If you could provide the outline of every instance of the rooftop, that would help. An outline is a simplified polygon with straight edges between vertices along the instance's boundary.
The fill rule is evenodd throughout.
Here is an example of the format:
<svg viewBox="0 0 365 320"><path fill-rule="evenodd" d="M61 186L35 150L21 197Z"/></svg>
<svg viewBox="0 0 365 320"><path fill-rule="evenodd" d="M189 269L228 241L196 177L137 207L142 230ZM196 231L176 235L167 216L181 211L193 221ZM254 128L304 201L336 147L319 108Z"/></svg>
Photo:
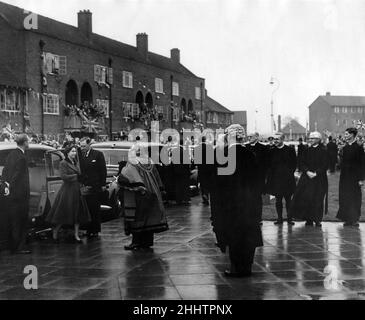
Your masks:
<svg viewBox="0 0 365 320"><path fill-rule="evenodd" d="M84 46L92 49L138 62L152 65L164 69L191 76L196 77L193 73L180 63L175 62L171 59L161 55L149 52L146 59L138 52L136 47L93 33L88 36L77 27L63 23L38 14L38 29L26 30L23 25L25 16L24 9L15 6L0 2L0 19L4 20L13 28L20 31L31 32L47 36L78 45Z"/></svg>

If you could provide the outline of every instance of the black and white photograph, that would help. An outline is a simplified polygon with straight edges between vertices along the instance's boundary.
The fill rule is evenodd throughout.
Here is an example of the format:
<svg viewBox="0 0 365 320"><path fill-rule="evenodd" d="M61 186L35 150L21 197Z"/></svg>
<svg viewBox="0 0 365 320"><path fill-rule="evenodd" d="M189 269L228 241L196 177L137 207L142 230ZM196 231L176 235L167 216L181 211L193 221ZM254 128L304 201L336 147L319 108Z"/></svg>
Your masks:
<svg viewBox="0 0 365 320"><path fill-rule="evenodd" d="M120 0L0 0L0 300L116 300L130 302L129 318L144 316L167 318L200 315L226 317L240 312L234 301L341 300L365 300L365 215L363 203L365 188L365 0Z"/></svg>

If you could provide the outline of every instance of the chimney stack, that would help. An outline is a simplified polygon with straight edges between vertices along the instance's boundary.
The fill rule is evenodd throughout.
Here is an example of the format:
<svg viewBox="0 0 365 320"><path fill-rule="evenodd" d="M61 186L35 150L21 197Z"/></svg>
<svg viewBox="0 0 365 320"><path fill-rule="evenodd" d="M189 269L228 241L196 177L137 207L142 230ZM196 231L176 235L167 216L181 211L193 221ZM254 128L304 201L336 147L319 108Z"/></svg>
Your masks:
<svg viewBox="0 0 365 320"><path fill-rule="evenodd" d="M331 92L326 92L326 96L331 96Z"/></svg>
<svg viewBox="0 0 365 320"><path fill-rule="evenodd" d="M92 32L92 12L89 10L78 11L78 26L79 30L83 32L86 36L90 36Z"/></svg>
<svg viewBox="0 0 365 320"><path fill-rule="evenodd" d="M180 50L177 48L173 48L175 49L171 49L171 59L174 63L179 64L180 62Z"/></svg>
<svg viewBox="0 0 365 320"><path fill-rule="evenodd" d="M147 59L148 53L148 35L145 33L138 33L136 37L137 41L137 51L145 58L143 59Z"/></svg>

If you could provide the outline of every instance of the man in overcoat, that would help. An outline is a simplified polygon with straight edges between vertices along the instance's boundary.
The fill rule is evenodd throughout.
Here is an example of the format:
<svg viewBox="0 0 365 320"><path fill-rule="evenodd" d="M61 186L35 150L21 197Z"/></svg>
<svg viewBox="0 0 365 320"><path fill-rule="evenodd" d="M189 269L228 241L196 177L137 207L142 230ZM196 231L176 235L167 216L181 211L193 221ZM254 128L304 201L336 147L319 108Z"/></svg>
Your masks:
<svg viewBox="0 0 365 320"><path fill-rule="evenodd" d="M295 178L294 174L297 166L295 150L292 148L284 144L285 136L281 133L277 133L274 138L275 147L272 151L271 149L266 190L268 194L275 196L276 200L276 209L278 217L277 221L274 223L277 225L282 225L284 221L283 218L283 199L285 199L287 214L287 223L290 225L294 225L290 211L291 200L295 190Z"/></svg>
<svg viewBox="0 0 365 320"><path fill-rule="evenodd" d="M339 186L339 210L337 216L338 219L345 222L344 226L357 227L359 226L358 222L361 216L362 194L361 188L364 184L365 177L364 162L365 160L363 147L356 142L356 137L359 131L355 128L350 128L346 130L344 137L347 143L342 150L341 165L340 163L341 172Z"/></svg>
<svg viewBox="0 0 365 320"><path fill-rule="evenodd" d="M107 174L105 158L102 152L92 149L91 144L91 139L86 137L80 140L80 143L82 151L80 162L82 178L82 182L84 186L83 191L88 207L91 219L91 221L88 226L87 235L90 238L97 238L101 230L101 220L100 211L102 194L106 189L106 180Z"/></svg>
<svg viewBox="0 0 365 320"><path fill-rule="evenodd" d="M3 179L9 186L9 194L6 199L7 208L9 219L10 250L14 253L21 254L29 254L32 252L26 248L26 243L28 231L28 220L29 210L30 190L28 164L25 153L29 146L28 137L24 133L16 137L17 148L8 155L2 174Z"/></svg>

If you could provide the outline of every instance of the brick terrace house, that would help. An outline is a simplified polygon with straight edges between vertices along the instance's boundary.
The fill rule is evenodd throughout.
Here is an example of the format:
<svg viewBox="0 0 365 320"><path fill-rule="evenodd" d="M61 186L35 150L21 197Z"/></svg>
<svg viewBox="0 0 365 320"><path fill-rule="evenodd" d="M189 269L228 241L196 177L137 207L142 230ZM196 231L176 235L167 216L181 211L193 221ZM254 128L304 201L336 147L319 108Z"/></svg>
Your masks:
<svg viewBox="0 0 365 320"><path fill-rule="evenodd" d="M118 135L122 130L127 131L134 128L149 129L152 120L160 120L160 130L169 127L178 129L200 127L204 122L205 80L195 75L180 63L180 49L171 49L171 57L165 57L148 51L148 35L143 33L137 35L136 47L119 42L92 32L92 12L81 10L78 14L78 28L38 15L38 28L28 30L23 24L28 15L23 9L0 2L0 125L11 123L13 128L26 129L37 134L61 134L67 131L82 131L92 133L99 126L99 134L110 135ZM80 108L87 111L88 118L75 116L80 113ZM97 122L91 121L100 116ZM88 116L94 114L94 119Z"/></svg>
<svg viewBox="0 0 365 320"><path fill-rule="evenodd" d="M206 97L204 107L206 118L206 126L211 129L215 130L216 129L224 129L233 123L233 112L228 109L215 100L209 97L206 92Z"/></svg>
<svg viewBox="0 0 365 320"><path fill-rule="evenodd" d="M297 141L301 137L304 141L306 138L306 128L299 123L299 122L294 119L293 119L283 127L280 131L284 134L286 142L287 141Z"/></svg>
<svg viewBox="0 0 365 320"><path fill-rule="evenodd" d="M355 122L360 121L365 122L365 97L359 96L333 96L328 92L326 95L318 97L309 107L309 113L310 131L318 131L322 133L330 134L337 137L337 136L342 135L347 128L356 126Z"/></svg>
<svg viewBox="0 0 365 320"><path fill-rule="evenodd" d="M247 134L247 111L235 111L233 117L233 121L235 124L239 124L243 126Z"/></svg>

